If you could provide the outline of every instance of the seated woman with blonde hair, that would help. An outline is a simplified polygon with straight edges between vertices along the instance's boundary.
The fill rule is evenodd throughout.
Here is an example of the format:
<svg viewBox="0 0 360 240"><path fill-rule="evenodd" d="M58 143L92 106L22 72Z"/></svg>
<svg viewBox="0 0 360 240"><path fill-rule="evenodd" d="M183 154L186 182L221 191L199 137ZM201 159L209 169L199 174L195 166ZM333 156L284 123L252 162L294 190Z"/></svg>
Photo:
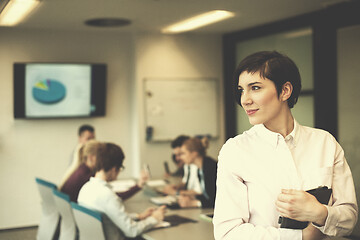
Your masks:
<svg viewBox="0 0 360 240"><path fill-rule="evenodd" d="M89 140L79 151L79 155L81 156L82 162L75 171L74 171L65 179L64 184L60 187L60 191L65 193L69 195L71 201L77 202L78 195L81 188L85 183L89 181L90 177L93 177L95 173L96 157L98 150L105 144L95 140ZM149 175L144 172L141 172L141 176L136 185L132 187L128 190L124 192L123 191L116 194L124 200L129 198L139 191L143 186L147 180Z"/></svg>

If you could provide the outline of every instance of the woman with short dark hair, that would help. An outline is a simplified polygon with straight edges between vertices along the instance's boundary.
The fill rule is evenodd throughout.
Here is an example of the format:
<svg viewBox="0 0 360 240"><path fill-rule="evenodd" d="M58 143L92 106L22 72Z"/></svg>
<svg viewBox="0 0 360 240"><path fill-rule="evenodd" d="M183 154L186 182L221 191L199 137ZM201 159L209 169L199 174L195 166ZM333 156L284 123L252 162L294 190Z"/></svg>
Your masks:
<svg viewBox="0 0 360 240"><path fill-rule="evenodd" d="M341 236L350 234L357 220L358 209L351 171L344 156L344 151L332 135L323 130L302 126L294 119L290 110L297 101L301 87L300 74L294 62L288 57L277 52L265 52L256 52L242 60L235 72L234 79L234 89L236 100L246 113L253 127L247 131L227 141L222 148L219 154L217 178L217 191L214 214L214 231L215 239L289 239L296 240L321 239L327 236ZM332 190L332 197L327 204L321 204L316 197L305 191L317 188L324 185ZM304 229L280 228L278 221L280 215L282 219L288 219L305 222Z"/></svg>

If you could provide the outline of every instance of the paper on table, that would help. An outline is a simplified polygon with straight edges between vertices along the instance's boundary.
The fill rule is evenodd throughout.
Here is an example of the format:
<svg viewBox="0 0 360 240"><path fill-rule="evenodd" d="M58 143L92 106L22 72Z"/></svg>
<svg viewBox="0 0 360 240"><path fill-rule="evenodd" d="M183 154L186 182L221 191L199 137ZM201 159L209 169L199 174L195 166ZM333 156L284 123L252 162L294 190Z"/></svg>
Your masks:
<svg viewBox="0 0 360 240"><path fill-rule="evenodd" d="M162 221L160 222L153 227L156 228L160 228L169 227L172 225L170 223L165 221Z"/></svg>
<svg viewBox="0 0 360 240"><path fill-rule="evenodd" d="M154 204L161 205L169 205L173 203L176 203L177 201L176 197L174 196L172 196L168 195L170 196L158 197L154 197L150 198L150 201L154 203Z"/></svg>
<svg viewBox="0 0 360 240"><path fill-rule="evenodd" d="M150 187L156 187L165 186L167 184L165 180L161 179L157 180L150 180L145 183Z"/></svg>
<svg viewBox="0 0 360 240"><path fill-rule="evenodd" d="M109 183L112 187L112 190L116 192L123 192L134 186L136 183L136 181L132 179L129 179L125 180L117 180L109 182Z"/></svg>

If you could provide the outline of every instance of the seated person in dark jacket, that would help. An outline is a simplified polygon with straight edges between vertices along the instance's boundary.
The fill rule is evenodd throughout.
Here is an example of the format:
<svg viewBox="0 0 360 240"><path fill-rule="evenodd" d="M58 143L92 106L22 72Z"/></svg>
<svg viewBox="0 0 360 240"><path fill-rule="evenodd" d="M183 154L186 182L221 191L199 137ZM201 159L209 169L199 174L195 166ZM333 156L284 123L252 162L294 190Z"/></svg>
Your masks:
<svg viewBox="0 0 360 240"><path fill-rule="evenodd" d="M94 140L89 140L80 150L80 154L82 162L78 168L68 177L64 183L60 188L60 191L65 193L69 195L71 201L77 202L78 195L81 188L85 183L89 181L90 177L93 177L95 173L94 170L96 163L96 155L98 150L104 143ZM142 172L139 180L137 184L126 191L117 193L118 196L124 200L129 198L139 191L143 186L148 179L148 175L146 172Z"/></svg>
<svg viewBox="0 0 360 240"><path fill-rule="evenodd" d="M197 175L200 183L201 193L197 192L191 189L180 191L180 195L178 199L178 202L181 207L197 207L210 208L214 207L216 191L217 162L210 157L206 156L206 149L208 145L207 139L190 138L185 141L181 147L181 151L180 155L182 160L187 165L193 164L197 166Z"/></svg>

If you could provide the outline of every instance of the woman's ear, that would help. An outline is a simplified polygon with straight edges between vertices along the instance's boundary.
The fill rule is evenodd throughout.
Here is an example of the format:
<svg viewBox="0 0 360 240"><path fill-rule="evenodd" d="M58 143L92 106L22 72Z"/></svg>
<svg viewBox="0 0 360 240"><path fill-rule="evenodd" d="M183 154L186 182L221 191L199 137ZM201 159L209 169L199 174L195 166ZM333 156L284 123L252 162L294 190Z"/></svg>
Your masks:
<svg viewBox="0 0 360 240"><path fill-rule="evenodd" d="M280 100L283 101L287 101L290 97L292 93L293 89L293 87L291 83L289 82L285 82L287 83L284 83L282 87L282 91L280 95Z"/></svg>

